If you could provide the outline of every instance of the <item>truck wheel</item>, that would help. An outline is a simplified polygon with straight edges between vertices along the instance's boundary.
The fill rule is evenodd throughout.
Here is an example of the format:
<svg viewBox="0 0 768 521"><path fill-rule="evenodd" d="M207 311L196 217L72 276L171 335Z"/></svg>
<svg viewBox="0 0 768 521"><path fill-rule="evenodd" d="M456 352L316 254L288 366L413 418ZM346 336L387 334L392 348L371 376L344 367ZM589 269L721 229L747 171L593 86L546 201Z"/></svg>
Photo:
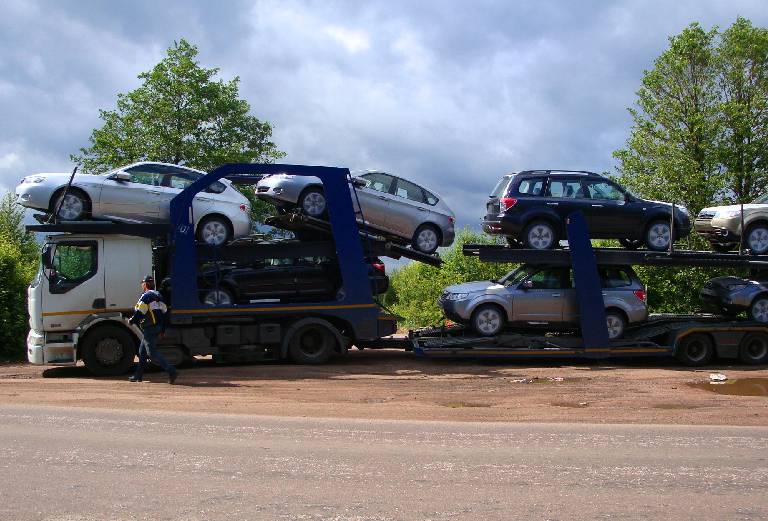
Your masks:
<svg viewBox="0 0 768 521"><path fill-rule="evenodd" d="M325 213L327 204L323 189L316 187L309 187L300 194L298 202L299 207L308 215L315 218L321 218Z"/></svg>
<svg viewBox="0 0 768 521"><path fill-rule="evenodd" d="M338 344L335 334L322 324L314 324L310 323L302 326L294 332L289 341L288 352L289 356L295 363L302 364L321 364L327 362L335 352Z"/></svg>
<svg viewBox="0 0 768 521"><path fill-rule="evenodd" d="M758 365L768 363L768 334L757 332L746 334L740 343L739 354L739 358L743 363L751 365Z"/></svg>
<svg viewBox="0 0 768 521"><path fill-rule="evenodd" d="M130 370L133 365L137 349L135 338L126 330L120 326L105 325L87 333L80 346L82 358L87 369L93 374L99 376L110 376L124 374Z"/></svg>
<svg viewBox="0 0 768 521"><path fill-rule="evenodd" d="M705 365L711 361L715 353L714 343L709 335L701 333L696 333L686 336L678 342L676 353L677 359L685 365L693 367Z"/></svg>
<svg viewBox="0 0 768 521"><path fill-rule="evenodd" d="M764 323L768 323L768 295L760 295L754 299L749 308L749 318L758 322Z"/></svg>
<svg viewBox="0 0 768 521"><path fill-rule="evenodd" d="M535 221L527 226L523 234L523 240L526 248L542 250L552 249L557 246L558 242L557 234L552 225L545 221Z"/></svg>
<svg viewBox="0 0 768 521"><path fill-rule="evenodd" d="M498 305L492 304L486 304L478 307L472 314L470 322L473 330L478 334L482 336L489 337L499 334L504 328L506 320L504 312Z"/></svg>
<svg viewBox="0 0 768 521"><path fill-rule="evenodd" d="M614 310L606 310L606 323L608 331L608 336L610 340L615 340L621 338L624 334L625 328L626 330L627 321L622 312Z"/></svg>
<svg viewBox="0 0 768 521"><path fill-rule="evenodd" d="M650 223L646 231L646 237L645 241L648 248L654 251L664 251L668 250L672 240L670 223L668 221L658 220Z"/></svg>
<svg viewBox="0 0 768 521"><path fill-rule="evenodd" d="M746 244L753 254L761 255L768 252L768 226L762 223L758 223L751 226L747 232L746 239Z"/></svg>

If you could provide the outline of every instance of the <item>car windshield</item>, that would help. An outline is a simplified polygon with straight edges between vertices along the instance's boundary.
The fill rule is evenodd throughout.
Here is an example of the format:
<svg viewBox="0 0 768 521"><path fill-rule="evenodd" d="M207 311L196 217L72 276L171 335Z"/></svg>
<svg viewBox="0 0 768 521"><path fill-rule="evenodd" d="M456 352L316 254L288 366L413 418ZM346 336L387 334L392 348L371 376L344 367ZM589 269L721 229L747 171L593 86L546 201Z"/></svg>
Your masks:
<svg viewBox="0 0 768 521"><path fill-rule="evenodd" d="M768 203L768 192L756 198L753 202L755 204L761 204Z"/></svg>
<svg viewBox="0 0 768 521"><path fill-rule="evenodd" d="M100 175L104 176L108 176L121 170L122 170L123 167L116 167L118 168L114 168L104 173L100 174Z"/></svg>
<svg viewBox="0 0 768 521"><path fill-rule="evenodd" d="M521 282L530 275L536 272L537 268L529 266L521 266L506 274L506 275L497 281L499 284L508 285L513 285L517 284Z"/></svg>

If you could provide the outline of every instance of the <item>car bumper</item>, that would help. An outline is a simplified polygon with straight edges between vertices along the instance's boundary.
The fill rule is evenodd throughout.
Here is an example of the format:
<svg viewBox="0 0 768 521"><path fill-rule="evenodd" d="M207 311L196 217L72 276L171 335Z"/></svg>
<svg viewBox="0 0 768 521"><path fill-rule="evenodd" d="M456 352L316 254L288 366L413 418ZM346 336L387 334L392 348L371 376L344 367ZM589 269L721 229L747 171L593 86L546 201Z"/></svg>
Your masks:
<svg viewBox="0 0 768 521"><path fill-rule="evenodd" d="M446 317L452 321L461 323L469 321L471 314L468 309L469 305L469 301L451 301L441 298L436 301L438 305L441 309Z"/></svg>
<svg viewBox="0 0 768 521"><path fill-rule="evenodd" d="M242 215L237 215L232 217L231 221L233 229L233 238L246 237L252 233L252 222L249 216L242 212Z"/></svg>
<svg viewBox="0 0 768 521"><path fill-rule="evenodd" d="M455 239L455 228L451 226L442 230L442 242L441 246L448 247L452 245Z"/></svg>
<svg viewBox="0 0 768 521"><path fill-rule="evenodd" d="M49 210L50 205L51 193L50 187L44 184L30 183L25 183L17 186L15 190L16 202L20 205L28 208L40 210Z"/></svg>
<svg viewBox="0 0 768 521"><path fill-rule="evenodd" d="M694 224L694 228L697 234L705 238L710 242L723 243L728 243L739 242L740 238L738 231L738 226L735 227L725 219L703 219L697 218Z"/></svg>
<svg viewBox="0 0 768 521"><path fill-rule="evenodd" d="M492 234L500 234L510 236L519 236L522 232L524 228L524 223L521 218L514 214L510 215L506 214L501 214L497 216L491 216L487 215L483 220L482 224L482 228L485 233Z"/></svg>

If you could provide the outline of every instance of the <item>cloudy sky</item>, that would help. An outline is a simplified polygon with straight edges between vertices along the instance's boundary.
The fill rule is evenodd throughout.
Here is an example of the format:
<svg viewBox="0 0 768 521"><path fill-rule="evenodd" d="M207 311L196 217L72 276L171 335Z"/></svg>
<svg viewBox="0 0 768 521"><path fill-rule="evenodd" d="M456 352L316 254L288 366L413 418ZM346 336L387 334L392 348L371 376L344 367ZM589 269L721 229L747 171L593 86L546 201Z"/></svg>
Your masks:
<svg viewBox="0 0 768 521"><path fill-rule="evenodd" d="M250 102L255 115L274 124L274 140L287 155L285 162L384 169L412 179L442 194L458 215L459 225L476 225L483 211L485 197L502 173L529 168L559 168L613 171L612 152L626 141L631 122L626 109L632 103L642 74L667 45L667 38L692 22L725 28L741 15L764 27L768 24L765 0L573 1L320 1L133 1L129 2L2 0L0 7L0 190L13 188L22 176L37 172L70 170L69 155L87 144L91 130L99 125L98 108L113 108L117 94L138 87L137 74L157 64L173 41L183 37L199 46L202 65L221 68L221 78L241 77L241 95Z"/></svg>

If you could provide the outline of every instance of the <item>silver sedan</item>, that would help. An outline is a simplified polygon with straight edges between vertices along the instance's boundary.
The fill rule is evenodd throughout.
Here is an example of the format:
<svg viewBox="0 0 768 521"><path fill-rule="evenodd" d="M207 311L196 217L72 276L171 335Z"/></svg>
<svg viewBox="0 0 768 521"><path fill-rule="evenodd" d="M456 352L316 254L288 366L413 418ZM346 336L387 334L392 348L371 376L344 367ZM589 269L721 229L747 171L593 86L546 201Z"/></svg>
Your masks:
<svg viewBox="0 0 768 521"><path fill-rule="evenodd" d="M206 173L177 165L154 162L140 162L115 169L100 175L76 174L70 189L63 195L71 174L64 173L44 173L25 177L15 190L17 203L25 207L52 214L58 206L58 218L62 220L79 220L87 218L108 219L126 222L160 223L170 221L170 200ZM248 235L251 231L250 204L246 197L233 188L230 182L224 179L215 183L196 196L193 202L194 219L198 240L211 244L220 245L232 239Z"/></svg>
<svg viewBox="0 0 768 521"><path fill-rule="evenodd" d="M455 235L454 225L456 216L439 195L405 179L381 172L366 172L354 178L354 184L366 226L410 244L416 250L431 254L440 246L449 246L453 243ZM326 210L326 201L320 179L314 177L277 174L265 177L257 184L257 194L259 198L270 201L284 208L300 208L311 217L324 217ZM353 193L353 200L357 209L356 199Z"/></svg>

